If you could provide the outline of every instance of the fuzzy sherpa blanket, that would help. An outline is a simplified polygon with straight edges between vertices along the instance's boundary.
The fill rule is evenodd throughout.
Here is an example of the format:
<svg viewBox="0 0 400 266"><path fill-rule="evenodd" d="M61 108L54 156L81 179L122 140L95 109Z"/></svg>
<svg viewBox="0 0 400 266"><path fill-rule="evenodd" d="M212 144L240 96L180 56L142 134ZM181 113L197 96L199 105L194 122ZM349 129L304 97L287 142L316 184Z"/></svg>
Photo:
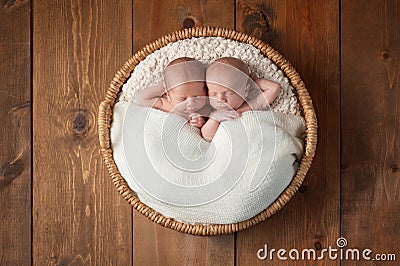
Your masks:
<svg viewBox="0 0 400 266"><path fill-rule="evenodd" d="M301 109L293 87L288 79L280 69L269 59L264 56L260 50L249 44L219 37L201 37L176 41L169 44L150 54L137 65L129 78L122 88L119 101L132 102L136 102L135 96L137 92L147 87L151 84L157 84L163 77L163 71L168 63L179 57L191 57L200 61L206 64L210 63L221 57L232 57L239 58L248 65L251 75L255 77L268 79L281 84L281 93L271 105L271 110L273 111L301 116ZM250 98L253 98L259 91L255 90L250 92Z"/></svg>

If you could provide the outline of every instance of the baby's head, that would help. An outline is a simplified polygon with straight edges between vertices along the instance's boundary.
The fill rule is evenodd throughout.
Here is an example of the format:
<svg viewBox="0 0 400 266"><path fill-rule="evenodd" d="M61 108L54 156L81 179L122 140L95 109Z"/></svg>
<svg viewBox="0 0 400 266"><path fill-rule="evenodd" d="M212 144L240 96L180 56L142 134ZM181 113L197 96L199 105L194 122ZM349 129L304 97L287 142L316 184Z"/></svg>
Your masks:
<svg viewBox="0 0 400 266"><path fill-rule="evenodd" d="M236 110L244 103L249 91L249 73L248 66L242 61L236 58L230 57L224 57L217 60L210 64L206 72L206 81L208 89L208 93L211 106L216 109L232 109Z"/></svg>
<svg viewBox="0 0 400 266"><path fill-rule="evenodd" d="M207 93L204 80L205 80L205 68L202 63L192 58L185 57L181 57L170 62L167 66L164 72L164 78L167 98L176 111L190 114L202 108L206 103L206 97Z"/></svg>

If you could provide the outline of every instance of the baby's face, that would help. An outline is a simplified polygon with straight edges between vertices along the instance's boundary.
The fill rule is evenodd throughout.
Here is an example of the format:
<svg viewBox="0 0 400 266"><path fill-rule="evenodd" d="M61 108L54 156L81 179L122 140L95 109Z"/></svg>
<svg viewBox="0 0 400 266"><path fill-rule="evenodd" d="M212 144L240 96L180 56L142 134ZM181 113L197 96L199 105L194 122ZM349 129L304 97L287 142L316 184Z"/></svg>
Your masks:
<svg viewBox="0 0 400 266"><path fill-rule="evenodd" d="M218 84L212 83L207 83L210 104L214 109L221 110L232 109L236 110L243 104L244 100L242 97L232 90L224 86Z"/></svg>
<svg viewBox="0 0 400 266"><path fill-rule="evenodd" d="M171 104L177 112L190 114L197 111L205 106L207 97L206 96L205 82L189 82L191 83L186 83L178 86L168 91L168 97Z"/></svg>

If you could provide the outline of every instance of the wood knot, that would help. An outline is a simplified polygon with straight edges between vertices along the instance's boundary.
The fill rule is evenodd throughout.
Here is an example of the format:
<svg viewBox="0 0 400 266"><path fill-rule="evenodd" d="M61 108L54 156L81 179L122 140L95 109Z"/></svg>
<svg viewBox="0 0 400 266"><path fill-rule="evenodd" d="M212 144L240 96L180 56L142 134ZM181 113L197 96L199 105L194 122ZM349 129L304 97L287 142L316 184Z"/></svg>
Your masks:
<svg viewBox="0 0 400 266"><path fill-rule="evenodd" d="M316 250L321 250L322 248L322 244L320 242L316 242L315 241L314 246Z"/></svg>
<svg viewBox="0 0 400 266"><path fill-rule="evenodd" d="M75 113L72 122L72 130L74 134L78 135L82 135L87 132L88 128L88 117L85 111L79 111Z"/></svg>
<svg viewBox="0 0 400 266"><path fill-rule="evenodd" d="M193 18L188 18L190 17L186 18L185 18L183 22L183 27L186 28L191 28L195 26L195 20L194 22Z"/></svg>
<svg viewBox="0 0 400 266"><path fill-rule="evenodd" d="M2 0L2 6L9 9L12 9L22 5L27 4L30 2L26 0Z"/></svg>
<svg viewBox="0 0 400 266"><path fill-rule="evenodd" d="M247 3L243 1L238 1L238 7L241 13L243 13L244 19L242 23L242 27L249 31L251 35L257 38L262 38L263 34L271 30L271 23L272 19L271 18L263 7Z"/></svg>
<svg viewBox="0 0 400 266"><path fill-rule="evenodd" d="M396 173L400 171L400 169L398 165L395 164L390 166L390 170L392 173Z"/></svg>
<svg viewBox="0 0 400 266"><path fill-rule="evenodd" d="M14 180L22 174L24 169L22 160L19 159L14 162L5 164L1 166L0 171L0 178L9 183L13 182Z"/></svg>
<svg viewBox="0 0 400 266"><path fill-rule="evenodd" d="M391 52L389 51L382 51L381 54L381 58L383 61L387 61L391 59Z"/></svg>
<svg viewBox="0 0 400 266"><path fill-rule="evenodd" d="M3 0L3 4L6 8L10 8L11 7L15 4L16 0Z"/></svg>
<svg viewBox="0 0 400 266"><path fill-rule="evenodd" d="M302 193L306 192L307 191L307 187L305 185L301 185L299 188L299 192Z"/></svg>

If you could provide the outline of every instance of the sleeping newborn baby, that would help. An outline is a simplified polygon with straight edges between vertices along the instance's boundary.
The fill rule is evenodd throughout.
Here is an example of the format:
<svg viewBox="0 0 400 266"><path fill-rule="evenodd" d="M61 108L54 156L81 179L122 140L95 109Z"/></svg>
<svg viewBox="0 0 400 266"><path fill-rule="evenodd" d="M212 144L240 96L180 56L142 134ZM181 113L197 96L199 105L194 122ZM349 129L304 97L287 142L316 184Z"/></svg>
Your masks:
<svg viewBox="0 0 400 266"><path fill-rule="evenodd" d="M167 112L171 112L180 115L189 121L190 125L200 128L204 125L205 121L203 115L207 115L210 109L206 106L207 98L207 93L205 85L205 68L202 63L192 58L184 57L173 60L168 64L164 72L164 81L157 85L148 87L137 93L136 100L140 105L152 107Z"/></svg>
<svg viewBox="0 0 400 266"><path fill-rule="evenodd" d="M251 110L266 110L279 94L281 89L279 84L266 79L254 78L250 78L248 67L244 62L236 58L230 57L225 57L217 60L210 64L206 72L206 80L210 104L215 110L210 115L208 120L200 130L204 139L211 141L216 133L219 126L220 122L236 118L240 116L243 112ZM258 88L262 91L259 95L251 99L247 99L249 91L254 88Z"/></svg>

